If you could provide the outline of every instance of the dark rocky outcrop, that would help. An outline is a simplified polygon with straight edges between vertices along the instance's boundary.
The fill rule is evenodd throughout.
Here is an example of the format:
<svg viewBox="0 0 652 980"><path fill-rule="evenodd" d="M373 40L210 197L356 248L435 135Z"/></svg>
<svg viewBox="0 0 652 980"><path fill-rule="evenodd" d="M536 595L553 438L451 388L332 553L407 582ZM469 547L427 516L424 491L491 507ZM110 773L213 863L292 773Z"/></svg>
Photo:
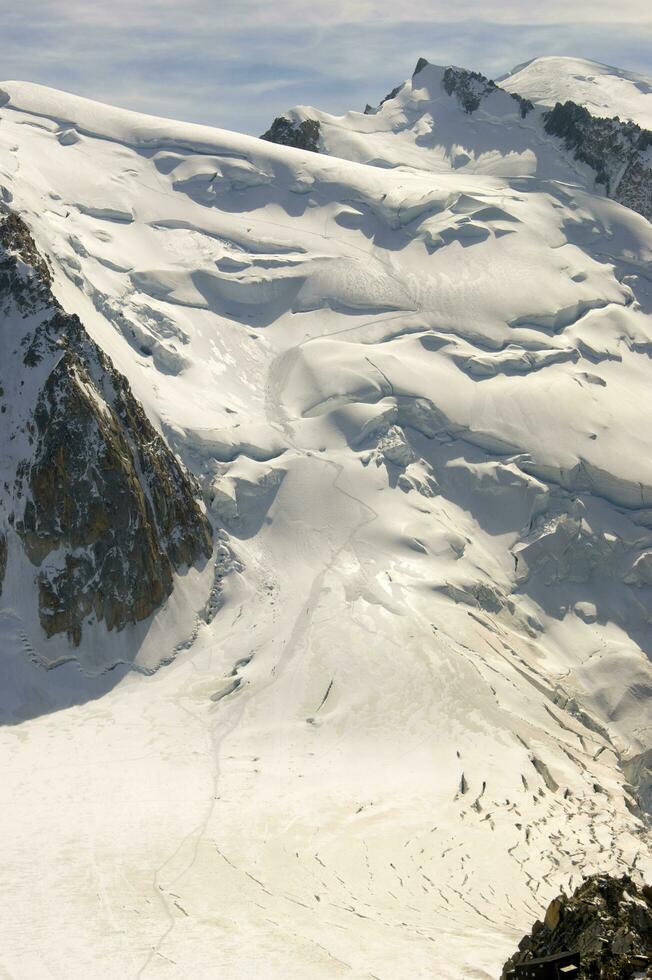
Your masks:
<svg viewBox="0 0 652 980"><path fill-rule="evenodd" d="M478 72L457 68L449 67L445 70L442 82L443 88L449 96L455 95L467 114L471 114L479 108L484 98L497 91L502 91L495 82ZM515 93L509 93L518 104L521 118L525 118L534 108L533 102ZM416 69L421 70L424 66L419 63Z"/></svg>
<svg viewBox="0 0 652 980"><path fill-rule="evenodd" d="M414 77L424 68L428 66L429 62L425 58L421 57L417 61L412 77Z"/></svg>
<svg viewBox="0 0 652 980"><path fill-rule="evenodd" d="M397 97L398 94L400 93L404 86L404 83L393 88L386 96L384 96L381 100L379 104L379 108L387 102Z"/></svg>
<svg viewBox="0 0 652 980"><path fill-rule="evenodd" d="M583 882L570 898L562 893L550 903L543 922L536 922L530 935L525 936L519 944L519 950L505 965L502 976L508 978L516 966L538 958L569 951L580 953L581 964L577 974L578 980L629 980L633 977L652 977L652 887L638 887L629 876L615 878L608 875L594 875Z"/></svg>
<svg viewBox="0 0 652 980"><path fill-rule="evenodd" d="M378 106L374 107L368 104L365 106L364 114L376 114L382 107L385 103L395 98L401 91L404 87L405 83L403 83L394 88L381 99Z"/></svg>
<svg viewBox="0 0 652 980"><path fill-rule="evenodd" d="M642 215L652 221L652 168L639 159L632 159L619 183L614 198L618 202Z"/></svg>
<svg viewBox="0 0 652 980"><path fill-rule="evenodd" d="M449 96L455 95L466 113L470 114L479 108L483 98L497 89L496 84L481 73L450 67L445 70L442 82L443 88Z"/></svg>
<svg viewBox="0 0 652 980"><path fill-rule="evenodd" d="M5 252L12 255L33 270L34 276L28 276L25 285L24 292L29 294L33 300L49 301L52 282L51 272L47 262L40 254L23 220L15 212L7 211L2 214L2 220L0 224L0 244ZM11 272L15 267L15 263L8 261L4 255L2 262L3 271Z"/></svg>
<svg viewBox="0 0 652 980"><path fill-rule="evenodd" d="M125 379L87 333L77 316L66 313L52 296L50 274L23 220L11 213L0 223L0 340L10 362L3 365L13 390L9 413L0 415L0 435L15 447L15 473L6 475L0 507L9 526L13 525L36 572L40 620L48 637L64 631L78 645L85 620L104 621L109 630L142 620L152 613L172 591L173 572L211 555L211 528L196 499L193 481L152 426Z"/></svg>
<svg viewBox="0 0 652 980"><path fill-rule="evenodd" d="M571 151L576 159L590 166L596 173L596 183L604 185L607 194L615 199L648 218L652 217L652 170L645 154L652 144L652 132L643 129L631 121L621 121L618 117L601 118L591 115L588 110L569 100L563 104L559 103L544 116L545 132L563 139L566 150Z"/></svg>
<svg viewBox="0 0 652 980"><path fill-rule="evenodd" d="M313 152L319 152L320 126L318 120L308 119L300 122L292 120L286 117L280 116L275 119L269 129L260 138L264 140Z"/></svg>
<svg viewBox="0 0 652 980"><path fill-rule="evenodd" d="M523 97L516 93L510 93L511 97L519 104L520 114L523 119L534 109L534 105L531 100Z"/></svg>

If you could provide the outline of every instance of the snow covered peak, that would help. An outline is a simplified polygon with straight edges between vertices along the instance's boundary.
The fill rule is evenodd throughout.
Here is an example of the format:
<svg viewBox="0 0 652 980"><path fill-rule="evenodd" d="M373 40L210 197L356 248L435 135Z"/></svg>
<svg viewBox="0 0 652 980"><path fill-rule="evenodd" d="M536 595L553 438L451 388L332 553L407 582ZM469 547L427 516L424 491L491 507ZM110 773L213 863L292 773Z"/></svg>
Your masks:
<svg viewBox="0 0 652 980"><path fill-rule="evenodd" d="M534 102L546 106L552 106L557 102L572 101L588 109L593 115L607 117L619 116L623 120L632 120L644 128L652 129L652 77L583 59L570 57L547 56L537 58L516 67L506 76L498 81L502 88L528 98Z"/></svg>
<svg viewBox="0 0 652 980"><path fill-rule="evenodd" d="M387 168L402 166L434 173L463 172L508 177L531 176L576 181L581 170L560 154L558 144L552 144L543 131L541 109L537 119L531 118L532 104L515 93L505 91L480 73L459 67L434 65L421 58L412 77L388 93L375 108L368 105L364 112L350 111L340 117L311 107L297 106L282 117L296 131L308 122L318 125L320 152L362 163Z"/></svg>
<svg viewBox="0 0 652 980"><path fill-rule="evenodd" d="M349 112L340 118L310 107L297 107L276 120L262 138L383 168L403 167L441 174L454 171L508 178L533 178L578 184L607 194L648 218L652 217L652 134L637 124L615 118L601 118L574 101L550 110L514 89L509 91L478 72L454 66L437 66L420 57L412 77L388 93L375 109L367 104L364 113Z"/></svg>

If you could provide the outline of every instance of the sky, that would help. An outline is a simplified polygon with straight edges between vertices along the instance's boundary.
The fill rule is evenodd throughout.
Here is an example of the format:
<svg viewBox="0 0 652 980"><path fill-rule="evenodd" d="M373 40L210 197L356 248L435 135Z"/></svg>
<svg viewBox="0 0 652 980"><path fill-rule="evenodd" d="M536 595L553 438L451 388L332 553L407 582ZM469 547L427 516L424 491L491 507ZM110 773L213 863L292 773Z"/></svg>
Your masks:
<svg viewBox="0 0 652 980"><path fill-rule="evenodd" d="M487 0L325 0L311 3L301 0L53 0L0 0L0 78L29 80L140 111L260 135L277 115L297 104L312 105L337 114L377 103L389 90L410 76L420 55L435 64L454 64L478 70L494 78L532 57L547 54L575 55L652 75L652 5L646 0L504 0L492 3Z"/></svg>

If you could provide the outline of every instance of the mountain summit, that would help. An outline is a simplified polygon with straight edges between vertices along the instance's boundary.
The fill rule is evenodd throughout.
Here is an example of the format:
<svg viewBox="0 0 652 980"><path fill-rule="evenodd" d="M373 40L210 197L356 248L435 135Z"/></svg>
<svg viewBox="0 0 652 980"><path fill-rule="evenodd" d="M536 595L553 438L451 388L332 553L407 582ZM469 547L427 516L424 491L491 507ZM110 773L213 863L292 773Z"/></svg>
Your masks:
<svg viewBox="0 0 652 980"><path fill-rule="evenodd" d="M510 92L516 92L537 104L552 107L558 102L572 101L584 107L594 116L603 117L619 116L623 121L633 121L643 128L652 130L652 78L584 59L548 56L537 58L515 68L507 75L497 80L499 85Z"/></svg>

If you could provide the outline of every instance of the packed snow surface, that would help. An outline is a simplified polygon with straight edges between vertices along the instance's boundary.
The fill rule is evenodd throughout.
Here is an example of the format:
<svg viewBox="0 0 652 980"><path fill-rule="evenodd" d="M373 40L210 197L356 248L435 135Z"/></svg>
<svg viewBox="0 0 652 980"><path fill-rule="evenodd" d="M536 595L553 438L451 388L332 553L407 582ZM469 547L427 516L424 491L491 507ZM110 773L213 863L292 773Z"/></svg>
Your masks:
<svg viewBox="0 0 652 980"><path fill-rule="evenodd" d="M500 86L542 105L553 106L557 102L573 101L586 107L593 115L605 117L619 116L623 120L632 120L643 128L652 129L652 77L608 66L588 60L569 57L548 56L538 58L519 66L498 82Z"/></svg>
<svg viewBox="0 0 652 980"><path fill-rule="evenodd" d="M223 131L140 116L25 83L0 83L0 196L23 216L53 267L56 293L127 377L153 422L200 481L220 537L213 567L179 576L172 598L150 621L116 635L97 627L74 662L44 671L53 656L24 597L33 587L26 558L0 598L3 887L0 893L0 972L11 978L205 978L281 980L491 978L554 894L594 871L649 871L649 843L628 780L650 746L652 574L652 430L645 417L652 377L652 226L640 216L590 191L582 174L502 111L504 93L480 128L446 94L422 140L370 114L368 131L344 133L340 158L294 150ZM222 605L205 613L218 571Z"/></svg>

